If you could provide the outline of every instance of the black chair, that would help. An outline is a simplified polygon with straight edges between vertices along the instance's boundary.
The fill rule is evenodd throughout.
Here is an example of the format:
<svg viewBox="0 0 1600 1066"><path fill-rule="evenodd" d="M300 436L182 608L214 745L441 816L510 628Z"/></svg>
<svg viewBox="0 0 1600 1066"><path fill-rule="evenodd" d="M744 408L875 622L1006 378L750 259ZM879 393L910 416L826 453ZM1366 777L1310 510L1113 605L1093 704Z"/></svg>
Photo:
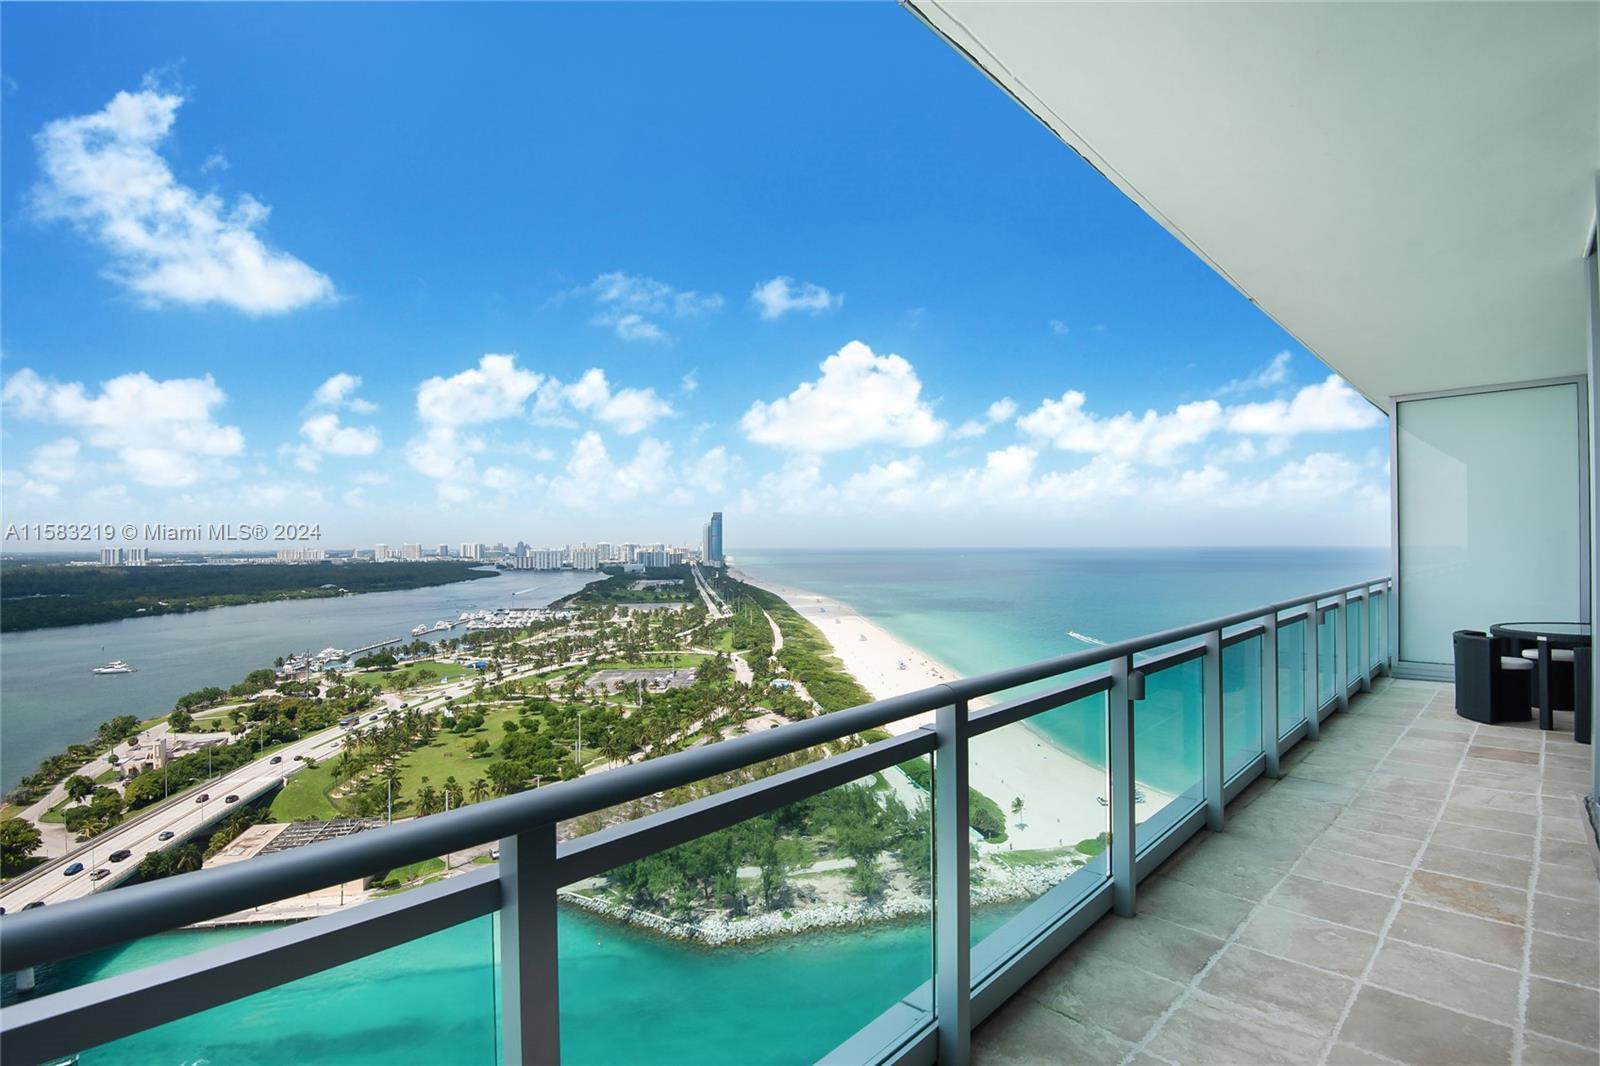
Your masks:
<svg viewBox="0 0 1600 1066"><path fill-rule="evenodd" d="M1533 689L1535 673L1533 662L1513 653L1508 640L1492 637L1481 631L1461 630L1453 633L1455 666L1455 693L1457 714L1463 718L1486 724L1527 721L1532 718Z"/></svg>

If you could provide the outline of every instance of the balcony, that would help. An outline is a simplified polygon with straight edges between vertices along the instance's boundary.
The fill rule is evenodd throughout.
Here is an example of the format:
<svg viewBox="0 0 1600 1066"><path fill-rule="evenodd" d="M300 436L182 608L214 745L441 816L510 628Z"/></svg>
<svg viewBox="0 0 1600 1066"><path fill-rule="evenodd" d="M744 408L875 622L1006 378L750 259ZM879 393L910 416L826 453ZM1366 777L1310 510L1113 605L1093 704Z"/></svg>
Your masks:
<svg viewBox="0 0 1600 1066"><path fill-rule="evenodd" d="M1229 806L1225 832L1199 834L1140 889L1138 918L1106 917L974 1033L975 1061L1031 1063L1056 1059L1063 1047L1076 1048L1081 1062L1507 1062L1595 1062L1600 974L1596 850L1583 814L1589 754L1565 732L1518 726L1478 726L1455 717L1450 685L1384 679L1324 725L1318 743L1300 745L1284 757L1285 777L1257 781Z"/></svg>
<svg viewBox="0 0 1600 1066"><path fill-rule="evenodd" d="M1368 1054L1403 1061L1498 1061L1520 1046L1527 1062L1593 1055L1597 887L1581 802L1589 755L1567 733L1475 725L1455 718L1449 686L1387 677L1389 583L1385 578L872 704L400 825L1 918L4 970L26 987L42 966L498 839L501 860L431 885L86 983L69 982L11 1004L0 1018L7 1061L45 1061L94 1049L107 1060L235 1049L242 1058L337 1056L345 1042L396 1033L459 1061L590 1061L606 1057L741 1059L743 1031L789 1034L793 1045L767 1049L774 1061L1041 1061L1075 1049L1087 1061L1316 1061ZM780 963L737 1031L702 1001L756 984L747 958L663 941L629 965L574 951L581 938L607 939L603 922L573 927L571 888L620 882L627 865L776 813L825 795L889 809L871 786L881 772L927 757L931 799L905 815L926 844L927 886L852 938L858 955L819 958L812 942L779 937ZM994 906L986 865L972 857L974 803L965 802L969 750L1002 730L1056 726L1098 750L1107 796L1065 784L1058 795L1029 797L1037 819L1086 814L1106 827L1100 846L1036 870L1030 899ZM701 797L558 842L558 824L687 785ZM829 966L887 966L883 983L842 999L828 984ZM830 755L730 786L725 774L844 740ZM862 745L851 737L931 711L933 725ZM671 919L627 909L627 920L659 928Z"/></svg>

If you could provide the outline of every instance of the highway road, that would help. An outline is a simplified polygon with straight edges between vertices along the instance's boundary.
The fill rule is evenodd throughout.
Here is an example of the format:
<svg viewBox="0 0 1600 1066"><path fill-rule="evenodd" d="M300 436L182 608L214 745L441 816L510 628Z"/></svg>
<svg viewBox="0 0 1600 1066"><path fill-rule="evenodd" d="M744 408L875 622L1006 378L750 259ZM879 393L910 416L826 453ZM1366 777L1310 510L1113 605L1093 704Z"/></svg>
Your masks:
<svg viewBox="0 0 1600 1066"><path fill-rule="evenodd" d="M0 891L0 905L10 914L38 900L51 905L109 889L134 873L145 854L181 844L195 833L281 785L288 774L301 767L306 756L318 760L338 756L346 730L337 727L291 743L267 756L189 789L76 847L64 857L51 861ZM80 873L66 875L64 871L75 862L84 865ZM132 854L115 863L109 857L122 849ZM92 875L101 868L109 872L98 880ZM224 802L228 795L239 796L235 803Z"/></svg>
<svg viewBox="0 0 1600 1066"><path fill-rule="evenodd" d="M465 695L483 678L474 672L420 695L381 694L382 709L367 711L351 728L337 727L300 739L242 767L178 794L87 842L73 845L66 855L50 860L0 889L0 907L11 914L37 901L52 905L110 889L130 877L146 854L180 845L196 833L283 784L286 777L303 767L306 757L318 762L339 756L347 733L374 728L381 720L411 702L414 709L438 710L445 699ZM506 670L504 680L532 676L583 663L586 657L553 666ZM130 856L113 863L108 856L121 850L130 851ZM65 869L77 862L84 866L80 872L67 876ZM102 868L109 872L96 881L93 874ZM224 801L231 794L240 797L233 805Z"/></svg>

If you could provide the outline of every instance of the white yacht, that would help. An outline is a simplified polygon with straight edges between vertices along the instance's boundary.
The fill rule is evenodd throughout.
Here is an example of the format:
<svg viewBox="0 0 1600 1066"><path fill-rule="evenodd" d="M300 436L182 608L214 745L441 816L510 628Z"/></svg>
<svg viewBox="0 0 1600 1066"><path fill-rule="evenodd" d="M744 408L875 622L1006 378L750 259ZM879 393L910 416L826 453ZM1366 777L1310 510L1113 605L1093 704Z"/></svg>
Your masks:
<svg viewBox="0 0 1600 1066"><path fill-rule="evenodd" d="M114 660L109 663L93 669L92 673L99 675L128 674L136 671L136 668L121 660Z"/></svg>
<svg viewBox="0 0 1600 1066"><path fill-rule="evenodd" d="M451 622L444 620L437 620L433 627L432 626L433 631L448 631L453 627Z"/></svg>
<svg viewBox="0 0 1600 1066"><path fill-rule="evenodd" d="M414 636L421 636L429 632L429 627L426 625L418 625L412 629L411 634Z"/></svg>

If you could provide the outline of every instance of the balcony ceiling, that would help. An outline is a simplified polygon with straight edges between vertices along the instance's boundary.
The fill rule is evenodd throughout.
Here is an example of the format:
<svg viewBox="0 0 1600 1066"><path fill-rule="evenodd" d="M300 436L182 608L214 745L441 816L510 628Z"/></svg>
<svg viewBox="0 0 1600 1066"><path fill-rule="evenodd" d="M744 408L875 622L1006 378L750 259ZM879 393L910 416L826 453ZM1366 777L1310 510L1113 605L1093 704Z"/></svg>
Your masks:
<svg viewBox="0 0 1600 1066"><path fill-rule="evenodd" d="M1587 312L1581 261L1594 223L1596 170L1600 170L1600 3L991 3L907 0L912 8L1118 187L1365 395L1386 409L1393 395L1584 372L1587 355Z"/></svg>

